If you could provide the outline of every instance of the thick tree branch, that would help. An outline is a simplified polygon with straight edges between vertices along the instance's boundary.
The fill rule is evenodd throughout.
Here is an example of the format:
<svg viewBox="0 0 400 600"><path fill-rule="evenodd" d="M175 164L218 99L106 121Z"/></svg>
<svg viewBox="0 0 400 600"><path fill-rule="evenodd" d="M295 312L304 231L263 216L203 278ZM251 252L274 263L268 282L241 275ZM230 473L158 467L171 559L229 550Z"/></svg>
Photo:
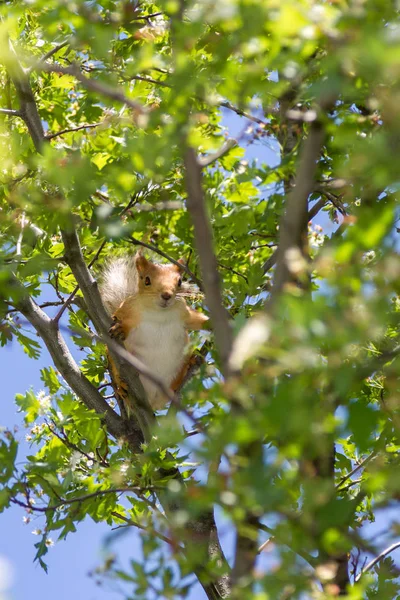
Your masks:
<svg viewBox="0 0 400 600"><path fill-rule="evenodd" d="M16 89L19 102L19 116L23 119L27 126L31 137L37 151L41 152L45 138L43 126L38 112L36 103L30 82L29 72L24 70L19 61L11 41L8 40L7 45L3 54L3 59L5 66Z"/></svg>
<svg viewBox="0 0 400 600"><path fill-rule="evenodd" d="M287 284L292 281L303 285L302 277L307 276L302 263L306 264L308 256L307 247L308 243L307 234L307 227L309 218L308 205L308 199L315 187L315 177L322 148L325 139L326 133L323 121L325 114L334 104L335 96L331 93L320 99L318 110L320 114L315 113L315 118L311 123L308 136L304 143L293 187L290 192L287 200L285 212L280 225L280 238L277 253L277 264L271 296L271 301L266 307L268 311L274 305ZM346 594L346 590L349 583L348 566L348 557L346 552L330 553L321 552L321 562L328 561L334 562L336 566L336 571L333 583L338 586L340 595ZM334 480L335 446L327 440L327 450L313 462L318 477ZM316 205L323 206L322 199Z"/></svg>
<svg viewBox="0 0 400 600"><path fill-rule="evenodd" d="M73 228L61 231L65 249L65 259L74 275L83 295L90 316L96 329L104 339L108 339L108 333L111 323L111 319L104 307L101 299L97 284L84 260L78 238L77 231ZM145 438L149 440L154 424L154 414L150 407L138 375L129 363L123 360L113 349L109 348L110 354L123 380L127 383L129 397L137 420Z"/></svg>
<svg viewBox="0 0 400 600"><path fill-rule="evenodd" d="M272 302L278 297L287 283L293 279L293 267L290 263L292 259L306 257L308 212L308 199L314 188L314 182L317 169L317 163L325 137L325 129L321 120L318 116L311 124L309 134L304 144L300 159L299 167L295 178L294 187L290 192L286 205L286 209L280 227L280 238L277 253L277 264L272 292ZM329 97L320 101L320 108L324 111L333 104L333 98Z"/></svg>
<svg viewBox="0 0 400 600"><path fill-rule="evenodd" d="M258 531L260 527L259 516L250 509L246 509L243 521L238 527L237 532L234 563L231 576L233 595L235 599L239 600L246 595L250 595L252 591L254 581L252 575L259 549L258 542ZM256 440L239 449L238 454L240 454L241 460L245 460L250 464L262 463L263 457L263 445L261 440Z"/></svg>
<svg viewBox="0 0 400 600"><path fill-rule="evenodd" d="M53 319L54 322L58 323L66 309L71 305L75 296L79 289L79 286L76 286L65 302L61 308L57 313ZM95 255L88 265L88 271L93 266L98 259L106 243L106 240L104 240L96 252Z"/></svg>
<svg viewBox="0 0 400 600"><path fill-rule="evenodd" d="M316 202L314 206L309 210L307 218L307 222L313 219L319 212L327 203L327 200L321 199ZM263 268L264 273L267 273L276 263L278 259L278 249L276 249L271 255L264 263Z"/></svg>
<svg viewBox="0 0 400 600"><path fill-rule="evenodd" d="M17 307L35 329L45 344L51 356L56 367L74 392L84 403L88 407L104 417L108 429L113 436L117 438L123 437L125 433L125 427L123 421L107 403L97 389L82 373L72 356L65 341L58 328L52 321L26 293L17 280L16 284L21 289L22 297L17 303Z"/></svg>
<svg viewBox="0 0 400 600"><path fill-rule="evenodd" d="M211 225L207 214L202 186L202 179L201 168L193 148L187 148L184 157L186 175L187 205L194 227L194 234L201 267L206 303L210 311L217 349L221 358L223 374L227 377L230 373L229 360L232 344L232 334L228 314L224 307L217 260L213 250L213 239Z"/></svg>
<svg viewBox="0 0 400 600"><path fill-rule="evenodd" d="M201 422L193 416L191 412L182 405L177 394L174 394L157 375L140 360L108 335L106 336L100 336L92 332L87 331L83 329L78 329L74 330L64 326L60 327L73 334L77 333L82 337L91 340L95 340L105 345L114 353L144 377L153 383L179 411L186 415L189 420L196 426L198 432L205 433L205 429ZM190 374L190 369L181 385L181 389L187 380L186 377L190 376L200 363L196 361Z"/></svg>

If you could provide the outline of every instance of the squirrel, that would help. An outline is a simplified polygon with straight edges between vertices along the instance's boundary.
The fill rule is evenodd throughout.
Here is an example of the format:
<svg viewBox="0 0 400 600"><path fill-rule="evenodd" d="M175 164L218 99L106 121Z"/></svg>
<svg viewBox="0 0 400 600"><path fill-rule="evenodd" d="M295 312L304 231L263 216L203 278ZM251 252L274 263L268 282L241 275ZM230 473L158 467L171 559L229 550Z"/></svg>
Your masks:
<svg viewBox="0 0 400 600"><path fill-rule="evenodd" d="M187 331L205 329L209 320L206 315L187 306L184 296L187 291L181 277L181 268L175 264L158 264L146 259L140 252L134 255L113 259L107 263L103 271L100 291L105 307L113 317L113 324L110 330L110 335L123 341L125 348L144 363L169 388L174 391L186 372L188 363L186 349L189 340ZM139 375L152 409L157 410L164 407L168 399L152 381ZM184 265L185 261L181 258L177 263Z"/></svg>

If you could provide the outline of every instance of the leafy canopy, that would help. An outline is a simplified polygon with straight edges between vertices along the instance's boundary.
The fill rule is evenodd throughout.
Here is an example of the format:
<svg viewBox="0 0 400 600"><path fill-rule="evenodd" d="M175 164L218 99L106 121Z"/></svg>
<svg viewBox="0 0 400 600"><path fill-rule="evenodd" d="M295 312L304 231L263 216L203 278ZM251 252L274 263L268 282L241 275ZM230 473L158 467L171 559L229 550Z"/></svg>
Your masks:
<svg viewBox="0 0 400 600"><path fill-rule="evenodd" d="M207 358L183 390L179 408L159 415L152 434L135 454L126 439L111 434L107 424L53 364L41 371L45 391L19 393L15 401L24 415L30 451L23 466L17 465L18 440L9 428L0 435L0 508L17 502L29 515L43 513L36 558L45 569L45 556L54 538L65 539L85 517L113 525L139 528L143 554L132 558L128 572L110 559L100 570L101 576L125 582L129 598L186 598L197 576L208 598L309 598L394 599L399 593L398 570L390 554L362 571L364 554L372 558L398 539L399 523L390 523L382 546L369 537L367 524L399 501L399 319L398 196L400 23L397 3L385 0L345 1L286 0L123 1L16 0L0 6L0 140L2 160L0 195L0 341L3 346L16 339L32 359L38 359L44 338L35 334L22 303L29 295L56 321L50 335L67 337L82 375L119 414L111 387L104 344L93 336L93 312L77 283L61 232L75 225L86 264L97 277L104 258L144 245L175 259L185 255L197 280L207 279L189 205L187 148L194 148L201 164L206 213L213 230L215 258L223 281L223 298L235 335L230 361L232 375L222 379L223 366L211 335L193 335L191 348ZM237 534L231 592L219 584L231 569L217 554L203 552L191 525L217 506ZM268 534L273 540L274 569L257 560L257 548ZM237 145L225 143L233 114L241 126ZM306 214L294 219L304 185ZM260 160L246 160L246 148L250 147ZM279 275L286 272L282 289L277 292ZM213 307L206 287L205 309ZM244 539L250 549L242 555Z"/></svg>

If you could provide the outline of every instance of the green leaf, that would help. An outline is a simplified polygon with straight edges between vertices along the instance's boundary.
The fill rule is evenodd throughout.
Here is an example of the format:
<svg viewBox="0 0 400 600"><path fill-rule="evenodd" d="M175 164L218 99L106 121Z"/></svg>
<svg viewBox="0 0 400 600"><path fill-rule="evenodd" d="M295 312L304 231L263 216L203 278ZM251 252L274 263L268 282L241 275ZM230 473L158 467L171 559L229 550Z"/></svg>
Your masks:
<svg viewBox="0 0 400 600"><path fill-rule="evenodd" d="M53 367L48 367L50 368L45 368L41 369L41 378L51 394L57 393L61 386L58 379L57 374Z"/></svg>
<svg viewBox="0 0 400 600"><path fill-rule="evenodd" d="M33 423L37 418L39 414L40 410L40 403L37 399L33 391L34 390L28 390L25 395L21 394L16 394L15 399L16 403L20 410L20 411L25 413L24 419L27 424Z"/></svg>

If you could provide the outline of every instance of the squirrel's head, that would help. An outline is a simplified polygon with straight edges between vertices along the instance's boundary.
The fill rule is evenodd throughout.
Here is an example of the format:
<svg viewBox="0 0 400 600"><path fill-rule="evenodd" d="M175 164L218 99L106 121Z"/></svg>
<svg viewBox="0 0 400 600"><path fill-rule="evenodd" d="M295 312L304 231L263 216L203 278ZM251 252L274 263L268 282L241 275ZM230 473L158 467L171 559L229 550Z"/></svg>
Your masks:
<svg viewBox="0 0 400 600"><path fill-rule="evenodd" d="M141 253L136 256L136 266L139 278L139 293L148 296L149 300L154 300L154 304L162 308L166 308L172 305L175 301L176 295L181 290L182 282L182 273L180 267L174 264L164 265L153 263L147 260ZM181 259L177 262L184 265L185 261Z"/></svg>

